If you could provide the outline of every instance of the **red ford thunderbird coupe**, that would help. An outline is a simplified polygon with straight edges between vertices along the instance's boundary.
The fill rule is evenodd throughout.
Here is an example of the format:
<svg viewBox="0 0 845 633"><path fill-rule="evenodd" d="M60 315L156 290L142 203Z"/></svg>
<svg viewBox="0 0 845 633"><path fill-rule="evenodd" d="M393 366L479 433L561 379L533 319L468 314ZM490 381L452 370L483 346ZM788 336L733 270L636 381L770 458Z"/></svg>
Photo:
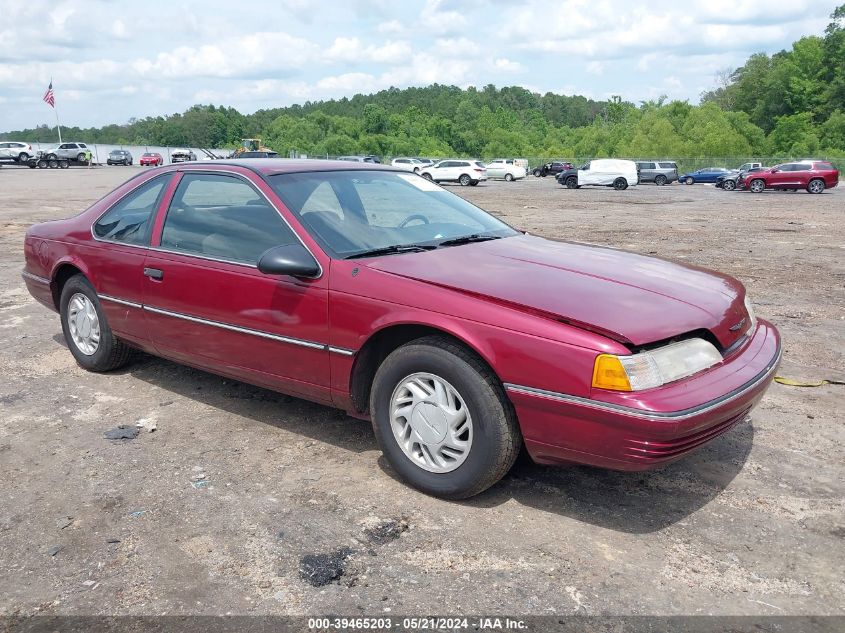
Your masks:
<svg viewBox="0 0 845 633"><path fill-rule="evenodd" d="M32 226L25 237L25 283L35 299L58 313L70 351L83 369L107 372L127 362L135 348L225 376L343 409L353 416L371 419L380 447L393 468L410 484L432 495L465 499L491 486L508 471L523 444L537 463L582 463L623 470L643 470L679 458L743 421L770 384L781 355L779 334L771 324L755 317L743 285L727 275L613 249L554 241L524 234L420 176L369 163L267 159L161 167L137 175L76 217Z"/></svg>

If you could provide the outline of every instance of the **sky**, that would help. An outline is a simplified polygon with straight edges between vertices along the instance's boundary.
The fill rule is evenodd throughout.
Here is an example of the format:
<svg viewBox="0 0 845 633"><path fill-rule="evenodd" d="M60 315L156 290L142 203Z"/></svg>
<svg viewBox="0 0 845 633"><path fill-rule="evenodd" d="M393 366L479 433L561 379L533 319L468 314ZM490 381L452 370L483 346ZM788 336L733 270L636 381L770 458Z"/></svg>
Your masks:
<svg viewBox="0 0 845 633"><path fill-rule="evenodd" d="M664 96L696 103L701 92L715 86L717 72L738 67L753 52L777 53L803 35L822 35L830 14L842 0L713 0L686 2L614 0L318 0L225 0L145 0L139 3L110 0L3 0L0 9L0 131L54 123L54 112L41 100L51 79L62 125L96 126L183 111L196 103L232 106L243 112L378 91L385 88L445 84L462 86L518 85L539 93L579 94L599 100L617 94L635 103Z"/></svg>

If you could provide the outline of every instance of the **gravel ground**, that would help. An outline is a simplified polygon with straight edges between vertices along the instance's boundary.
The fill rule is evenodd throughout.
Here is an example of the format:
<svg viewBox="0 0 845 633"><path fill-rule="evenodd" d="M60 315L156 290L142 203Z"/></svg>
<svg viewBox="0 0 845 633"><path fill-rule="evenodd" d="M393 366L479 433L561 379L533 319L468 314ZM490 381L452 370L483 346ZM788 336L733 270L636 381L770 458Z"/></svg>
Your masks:
<svg viewBox="0 0 845 633"><path fill-rule="evenodd" d="M399 482L381 457L369 425L336 411L149 357L107 376L79 370L64 344L57 316L31 300L20 279L23 234L29 224L75 214L129 176L136 168L48 170L0 169L0 404L0 614L419 614L496 613L529 614L845 614L843 387L796 388L774 384L749 424L742 425L681 461L651 473L625 474L584 467L548 468L521 461L500 484L469 502L451 503L423 496ZM643 186L622 192L600 189L564 190L549 178L451 189L523 229L549 237L604 244L707 266L733 274L748 285L759 314L780 326L786 347L781 374L800 379L845 378L845 189L814 196L804 193L727 193L706 185ZM109 441L104 432L143 420L146 426L134 440Z"/></svg>

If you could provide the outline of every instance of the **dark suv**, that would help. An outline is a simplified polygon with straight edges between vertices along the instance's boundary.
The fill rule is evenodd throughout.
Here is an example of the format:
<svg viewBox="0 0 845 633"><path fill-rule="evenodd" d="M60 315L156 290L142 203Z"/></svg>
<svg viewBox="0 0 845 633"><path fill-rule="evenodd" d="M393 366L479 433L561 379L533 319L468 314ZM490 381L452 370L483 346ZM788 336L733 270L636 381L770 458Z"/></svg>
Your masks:
<svg viewBox="0 0 845 633"><path fill-rule="evenodd" d="M678 181L678 172L676 163L672 161L636 161L639 173L639 183L652 182L657 185L664 185Z"/></svg>
<svg viewBox="0 0 845 633"><path fill-rule="evenodd" d="M535 177L545 177L551 174L556 175L567 170L573 169L573 164L569 162L559 161L552 161L554 162L547 163L538 167L534 168L532 172Z"/></svg>
<svg viewBox="0 0 845 633"><path fill-rule="evenodd" d="M107 160L107 165L133 165L133 156L128 150L112 150L109 154Z"/></svg>

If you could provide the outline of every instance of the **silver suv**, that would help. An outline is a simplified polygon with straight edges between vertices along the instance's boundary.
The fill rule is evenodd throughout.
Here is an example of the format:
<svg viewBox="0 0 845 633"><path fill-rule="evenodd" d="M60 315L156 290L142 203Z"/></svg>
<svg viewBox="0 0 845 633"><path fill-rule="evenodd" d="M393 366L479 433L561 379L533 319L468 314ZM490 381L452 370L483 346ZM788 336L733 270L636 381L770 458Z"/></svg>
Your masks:
<svg viewBox="0 0 845 633"><path fill-rule="evenodd" d="M86 157L86 152L90 150L85 143L63 143L55 147L49 149L44 152L45 158L49 160L62 159L76 160L80 162L84 162Z"/></svg>
<svg viewBox="0 0 845 633"><path fill-rule="evenodd" d="M638 161L636 162L639 173L639 183L652 182L657 185L663 185L678 181L678 172L676 163L672 161Z"/></svg>
<svg viewBox="0 0 845 633"><path fill-rule="evenodd" d="M0 161L15 161L24 164L30 157L34 157L36 153L32 148L30 144L23 142L5 141L0 143Z"/></svg>

